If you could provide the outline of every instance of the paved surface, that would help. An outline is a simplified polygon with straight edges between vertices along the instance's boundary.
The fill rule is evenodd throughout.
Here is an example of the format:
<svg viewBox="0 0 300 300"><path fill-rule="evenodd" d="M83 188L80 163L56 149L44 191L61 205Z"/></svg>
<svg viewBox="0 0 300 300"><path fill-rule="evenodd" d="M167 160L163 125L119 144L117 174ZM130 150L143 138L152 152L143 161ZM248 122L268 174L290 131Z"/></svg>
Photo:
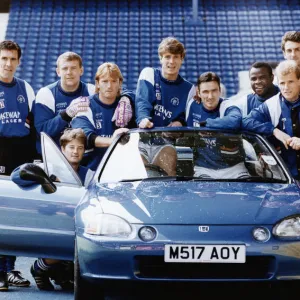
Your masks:
<svg viewBox="0 0 300 300"><path fill-rule="evenodd" d="M275 288L268 285L262 285L258 283L244 284L207 283L187 284L160 284L155 282L148 285L137 288L130 288L121 292L118 290L110 290L106 300L168 300L184 300L207 299L211 300L216 299L243 299L259 299L270 300L285 299L295 291L289 283ZM18 257L16 263L16 269L21 271L24 277L31 281L31 286L27 288L10 287L7 292L0 292L0 300L74 300L73 292L67 292L63 291L57 286L55 291L40 291L37 287L30 273L30 267L35 258ZM86 300L92 299L93 300L97 299L96 295L87 296Z"/></svg>

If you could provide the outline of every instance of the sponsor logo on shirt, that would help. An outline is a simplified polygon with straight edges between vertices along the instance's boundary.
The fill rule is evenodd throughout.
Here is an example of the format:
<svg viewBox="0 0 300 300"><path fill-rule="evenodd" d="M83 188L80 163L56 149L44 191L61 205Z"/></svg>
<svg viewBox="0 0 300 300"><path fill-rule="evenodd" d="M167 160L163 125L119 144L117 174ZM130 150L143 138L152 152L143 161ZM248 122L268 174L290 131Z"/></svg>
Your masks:
<svg viewBox="0 0 300 300"><path fill-rule="evenodd" d="M173 106L178 106L179 104L179 99L176 97L175 97L170 100L170 101Z"/></svg>
<svg viewBox="0 0 300 300"><path fill-rule="evenodd" d="M155 114L156 116L160 116L164 121L167 118L171 118L172 116L172 112L165 109L163 105L158 105L158 104L154 106Z"/></svg>
<svg viewBox="0 0 300 300"><path fill-rule="evenodd" d="M161 97L160 86L157 82L155 85L155 92L156 98L159 102L161 99Z"/></svg>
<svg viewBox="0 0 300 300"><path fill-rule="evenodd" d="M0 97L4 97L4 91L1 91L0 93Z"/></svg>
<svg viewBox="0 0 300 300"><path fill-rule="evenodd" d="M1 109L5 108L5 104L4 100L1 99L0 102L0 109Z"/></svg>
<svg viewBox="0 0 300 300"><path fill-rule="evenodd" d="M63 102L61 103L56 103L56 108L59 109L63 109L67 107L67 102Z"/></svg>
<svg viewBox="0 0 300 300"><path fill-rule="evenodd" d="M0 113L0 120L2 124L15 123L21 123L22 121L21 117L20 116L20 112L16 111L12 111L14 112L8 112Z"/></svg>
<svg viewBox="0 0 300 300"><path fill-rule="evenodd" d="M20 103L25 103L25 99L23 95L19 95L17 98L17 101Z"/></svg>

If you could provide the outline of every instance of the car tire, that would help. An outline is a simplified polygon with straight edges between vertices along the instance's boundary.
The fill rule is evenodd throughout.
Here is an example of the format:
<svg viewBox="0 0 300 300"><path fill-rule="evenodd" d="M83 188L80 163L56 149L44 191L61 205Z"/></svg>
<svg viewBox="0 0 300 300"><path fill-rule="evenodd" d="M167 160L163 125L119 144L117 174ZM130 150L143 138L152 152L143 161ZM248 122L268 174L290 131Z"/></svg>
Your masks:
<svg viewBox="0 0 300 300"><path fill-rule="evenodd" d="M78 258L78 251L77 246L75 241L74 266L74 300L92 300L96 299L103 300L105 299L103 287L89 282L83 278L82 277L80 271L80 266Z"/></svg>

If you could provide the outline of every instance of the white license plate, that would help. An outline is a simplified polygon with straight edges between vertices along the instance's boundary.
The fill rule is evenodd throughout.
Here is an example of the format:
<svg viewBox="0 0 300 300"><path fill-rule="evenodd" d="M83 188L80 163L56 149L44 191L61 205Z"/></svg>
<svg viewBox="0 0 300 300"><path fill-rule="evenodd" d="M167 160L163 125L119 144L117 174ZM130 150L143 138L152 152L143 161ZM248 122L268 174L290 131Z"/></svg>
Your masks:
<svg viewBox="0 0 300 300"><path fill-rule="evenodd" d="M246 259L246 249L245 245L165 245L164 258L165 262L198 262L221 263L245 263Z"/></svg>

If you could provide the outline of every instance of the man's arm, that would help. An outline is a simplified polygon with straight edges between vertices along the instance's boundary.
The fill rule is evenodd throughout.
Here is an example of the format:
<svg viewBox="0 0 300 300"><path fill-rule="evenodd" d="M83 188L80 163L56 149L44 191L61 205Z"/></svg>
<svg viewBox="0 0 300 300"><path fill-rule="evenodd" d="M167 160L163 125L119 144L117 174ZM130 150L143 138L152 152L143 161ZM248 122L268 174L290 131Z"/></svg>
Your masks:
<svg viewBox="0 0 300 300"><path fill-rule="evenodd" d="M38 133L45 132L52 137L57 136L67 127L72 118L67 115L62 113L55 116L55 100L51 92L48 88L43 88L38 91L36 98L34 120L36 129Z"/></svg>
<svg viewBox="0 0 300 300"><path fill-rule="evenodd" d="M214 128L233 129L240 129L241 125L242 116L241 112L239 108L235 106L231 106L226 109L224 116L221 119L221 117L214 119L208 118L206 121L206 127Z"/></svg>
<svg viewBox="0 0 300 300"><path fill-rule="evenodd" d="M142 120L147 119L148 121L152 119L151 118L153 107L153 101L155 100L154 89L154 69L152 68L144 68L141 73L138 80L136 92L135 105L136 119L138 126ZM142 121L146 124L148 122Z"/></svg>
<svg viewBox="0 0 300 300"><path fill-rule="evenodd" d="M257 108L252 109L249 115L242 119L242 128L245 130L253 131L257 133L269 136L273 135L274 128L275 128L272 122L268 107L266 104L267 103L263 103Z"/></svg>

